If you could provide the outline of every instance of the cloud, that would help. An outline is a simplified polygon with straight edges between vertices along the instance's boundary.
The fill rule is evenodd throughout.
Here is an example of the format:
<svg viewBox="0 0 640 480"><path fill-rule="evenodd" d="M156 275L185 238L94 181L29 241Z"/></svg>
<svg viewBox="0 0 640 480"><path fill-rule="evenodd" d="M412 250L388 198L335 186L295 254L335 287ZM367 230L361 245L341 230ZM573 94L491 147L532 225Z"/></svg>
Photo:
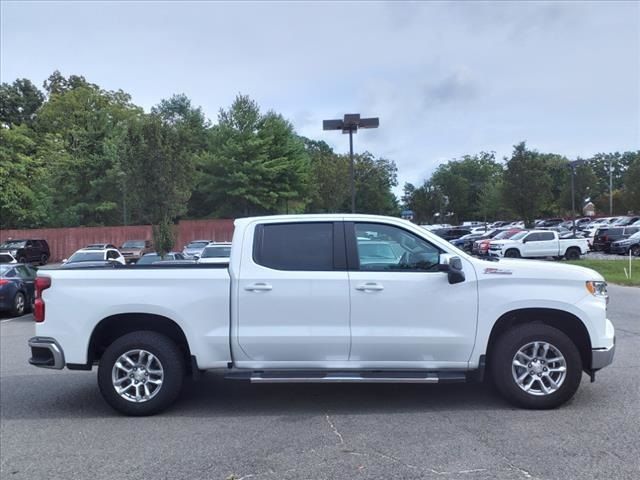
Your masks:
<svg viewBox="0 0 640 480"><path fill-rule="evenodd" d="M458 71L446 76L437 82L427 86L424 95L424 105L428 107L435 106L440 106L455 102L462 102L472 100L478 95L478 89L464 72Z"/></svg>

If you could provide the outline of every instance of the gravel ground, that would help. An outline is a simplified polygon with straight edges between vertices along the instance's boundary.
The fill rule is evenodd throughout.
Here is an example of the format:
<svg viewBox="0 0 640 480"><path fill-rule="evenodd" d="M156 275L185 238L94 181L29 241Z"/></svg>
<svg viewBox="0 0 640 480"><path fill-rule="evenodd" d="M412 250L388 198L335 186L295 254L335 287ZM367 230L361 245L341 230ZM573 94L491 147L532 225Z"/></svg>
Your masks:
<svg viewBox="0 0 640 480"><path fill-rule="evenodd" d="M585 375L580 389L570 404L553 411L525 411L508 406L486 385L256 385L230 382L207 373L200 381L188 383L179 402L164 414L148 418L128 418L117 415L105 405L99 394L94 372L49 371L27 366L27 340L35 331L30 315L0 323L0 473L2 479L217 479L407 479L430 478L461 479L640 479L640 288L611 286L610 317L616 326L618 342L615 363L598 374L597 382L591 385Z"/></svg>

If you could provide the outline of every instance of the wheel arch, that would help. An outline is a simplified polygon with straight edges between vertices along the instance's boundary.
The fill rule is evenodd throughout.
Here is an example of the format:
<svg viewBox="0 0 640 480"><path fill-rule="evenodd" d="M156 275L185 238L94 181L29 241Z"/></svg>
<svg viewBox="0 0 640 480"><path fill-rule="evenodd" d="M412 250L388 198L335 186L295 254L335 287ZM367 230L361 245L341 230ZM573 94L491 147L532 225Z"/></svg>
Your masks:
<svg viewBox="0 0 640 480"><path fill-rule="evenodd" d="M89 366L100 360L107 347L117 339L129 333L137 331L151 331L162 334L175 342L185 357L185 365L190 366L192 362L192 355L186 335L182 328L173 320L162 315L146 313L122 313L108 316L103 319L96 325L91 334L88 345L87 356L87 362Z"/></svg>
<svg viewBox="0 0 640 480"><path fill-rule="evenodd" d="M514 326L523 324L539 322L554 327L566 334L573 342L579 350L584 370L589 370L591 367L591 360L592 348L591 339L587 327L579 317L567 311L553 308L543 307L539 308L523 308L512 310L503 314L495 323L490 333L486 351L487 353L487 363L491 362L492 350L497 339L504 333Z"/></svg>

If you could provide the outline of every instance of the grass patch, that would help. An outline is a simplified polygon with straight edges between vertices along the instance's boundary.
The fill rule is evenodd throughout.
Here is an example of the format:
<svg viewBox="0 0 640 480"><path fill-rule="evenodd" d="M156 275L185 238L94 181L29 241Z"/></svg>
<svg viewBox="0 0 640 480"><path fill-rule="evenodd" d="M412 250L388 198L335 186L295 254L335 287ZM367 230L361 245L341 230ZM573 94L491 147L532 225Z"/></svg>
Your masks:
<svg viewBox="0 0 640 480"><path fill-rule="evenodd" d="M640 286L640 260L634 259L632 262L632 276L630 279L625 276L624 268L629 269L629 264L628 260L586 260L566 261L568 263L593 269L600 273L606 280L607 282L612 283L629 286Z"/></svg>

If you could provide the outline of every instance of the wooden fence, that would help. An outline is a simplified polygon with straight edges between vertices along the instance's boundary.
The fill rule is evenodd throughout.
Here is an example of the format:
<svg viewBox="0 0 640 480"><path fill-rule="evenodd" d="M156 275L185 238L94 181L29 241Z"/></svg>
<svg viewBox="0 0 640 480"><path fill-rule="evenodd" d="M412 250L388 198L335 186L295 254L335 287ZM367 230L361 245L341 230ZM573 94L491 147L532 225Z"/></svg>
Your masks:
<svg viewBox="0 0 640 480"><path fill-rule="evenodd" d="M51 249L51 261L56 262L68 257L78 249L92 243L111 243L119 247L127 240L143 240L152 239L152 229L150 225L89 227L55 228L17 230L9 229L0 230L0 243L10 239L46 239ZM182 221L175 225L176 241L175 250L182 250L183 246L192 240L199 240L230 241L233 236L233 219L212 219L210 220L188 220Z"/></svg>

